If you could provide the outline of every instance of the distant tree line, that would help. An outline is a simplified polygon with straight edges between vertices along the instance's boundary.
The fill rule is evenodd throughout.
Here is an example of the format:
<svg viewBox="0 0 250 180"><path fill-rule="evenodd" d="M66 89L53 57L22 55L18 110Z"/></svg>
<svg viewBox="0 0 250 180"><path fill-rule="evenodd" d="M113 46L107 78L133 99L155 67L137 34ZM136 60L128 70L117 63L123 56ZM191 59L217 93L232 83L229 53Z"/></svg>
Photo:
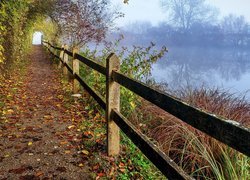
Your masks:
<svg viewBox="0 0 250 180"><path fill-rule="evenodd" d="M224 17L220 20L218 20L219 10L207 4L206 5L206 0L162 0L162 9L166 12L167 16L166 22L161 23L157 26L153 26L147 22L140 22L131 24L122 30L122 33L126 34L132 40L143 42L155 41L159 44L182 46L204 46L227 47L237 47L241 48L246 47L250 47L250 24L245 20L244 16L239 16L231 14Z"/></svg>
<svg viewBox="0 0 250 180"><path fill-rule="evenodd" d="M184 31L180 29L174 27L169 24L165 23L161 24L157 27L149 27L143 37L152 37L156 36L157 42L166 43L172 45L195 46L193 45L211 46L234 47L250 47L250 26L245 20L243 16L228 15L219 23L215 25L207 23L201 23L197 22L191 25L190 28Z"/></svg>

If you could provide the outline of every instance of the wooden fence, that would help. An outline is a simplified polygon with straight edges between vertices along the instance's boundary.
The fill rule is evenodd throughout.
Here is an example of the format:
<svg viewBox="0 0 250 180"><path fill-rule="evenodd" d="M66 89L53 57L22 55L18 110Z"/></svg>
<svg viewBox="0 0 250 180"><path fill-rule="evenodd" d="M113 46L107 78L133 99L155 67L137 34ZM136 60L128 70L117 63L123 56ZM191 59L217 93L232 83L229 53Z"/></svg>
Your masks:
<svg viewBox="0 0 250 180"><path fill-rule="evenodd" d="M150 87L143 83L130 78L119 72L120 62L116 55L112 53L107 58L105 67L93 61L78 54L76 50L70 51L65 47L60 48L52 45L48 42L42 42L56 58L60 59L61 63L74 77L74 87L78 87L78 82L99 104L106 111L107 129L107 139L108 145L107 147L108 155L117 155L119 152L119 129L121 129L132 141L146 156L164 175L170 179L192 179L192 177L188 176L182 169L143 134L136 129L119 111L120 92L119 87L121 85L176 117L190 125L236 150L250 157L250 130L233 121L219 118L213 114L206 113L181 101L170 95ZM89 86L79 74L79 61L85 64L91 68L106 76L106 100ZM73 68L70 67L68 63L68 56L73 57Z"/></svg>

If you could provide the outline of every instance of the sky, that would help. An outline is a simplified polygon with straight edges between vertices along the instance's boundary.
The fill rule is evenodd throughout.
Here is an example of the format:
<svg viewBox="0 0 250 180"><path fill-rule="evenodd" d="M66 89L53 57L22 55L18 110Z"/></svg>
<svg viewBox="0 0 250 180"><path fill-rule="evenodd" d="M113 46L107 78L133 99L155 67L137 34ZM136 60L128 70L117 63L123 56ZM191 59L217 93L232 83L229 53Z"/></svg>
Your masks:
<svg viewBox="0 0 250 180"><path fill-rule="evenodd" d="M111 3L115 6L119 7L121 12L125 13L125 17L120 19L116 21L117 25L121 27L127 24L139 21L147 21L151 22L152 25L156 25L161 22L162 22L166 19L166 15L161 7L160 2L160 0L129 0L129 4L125 4L124 5L123 0L111 0ZM207 0L207 3L218 8L220 11L220 17L230 14L230 13L238 15L244 15L246 19L246 20L250 22L250 0Z"/></svg>
<svg viewBox="0 0 250 180"><path fill-rule="evenodd" d="M41 40L42 37L42 33L40 32L35 32L33 35L33 39L32 44L35 45L40 45L41 43L42 38Z"/></svg>

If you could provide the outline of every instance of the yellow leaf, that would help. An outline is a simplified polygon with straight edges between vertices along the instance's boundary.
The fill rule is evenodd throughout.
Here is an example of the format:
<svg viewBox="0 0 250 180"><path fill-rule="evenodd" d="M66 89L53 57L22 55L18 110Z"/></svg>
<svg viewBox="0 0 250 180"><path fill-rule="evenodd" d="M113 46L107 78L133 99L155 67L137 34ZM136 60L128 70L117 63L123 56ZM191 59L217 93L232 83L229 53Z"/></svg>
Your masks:
<svg viewBox="0 0 250 180"><path fill-rule="evenodd" d="M136 107L136 106L132 100L130 103L130 104L133 109Z"/></svg>
<svg viewBox="0 0 250 180"><path fill-rule="evenodd" d="M28 146L31 146L33 143L32 142L28 142Z"/></svg>
<svg viewBox="0 0 250 180"><path fill-rule="evenodd" d="M68 150L67 151L66 149L65 154L70 154L72 152Z"/></svg>
<svg viewBox="0 0 250 180"><path fill-rule="evenodd" d="M77 166L81 167L85 166L81 163Z"/></svg>
<svg viewBox="0 0 250 180"><path fill-rule="evenodd" d="M82 150L81 152L86 155L89 155L89 151L85 150Z"/></svg>
<svg viewBox="0 0 250 180"><path fill-rule="evenodd" d="M63 95L58 95L58 97L57 95L58 99L63 99Z"/></svg>
<svg viewBox="0 0 250 180"><path fill-rule="evenodd" d="M8 109L7 112L10 113L10 114L14 112L12 109Z"/></svg>
<svg viewBox="0 0 250 180"><path fill-rule="evenodd" d="M71 129L75 127L74 125L70 125L72 126L68 126L68 129Z"/></svg>
<svg viewBox="0 0 250 180"><path fill-rule="evenodd" d="M10 157L10 156L11 155L8 154L4 155L5 158Z"/></svg>
<svg viewBox="0 0 250 180"><path fill-rule="evenodd" d="M94 118L94 120L96 120L100 118L100 114L98 112Z"/></svg>
<svg viewBox="0 0 250 180"><path fill-rule="evenodd" d="M45 115L44 117L45 119L49 119L51 117L49 115Z"/></svg>

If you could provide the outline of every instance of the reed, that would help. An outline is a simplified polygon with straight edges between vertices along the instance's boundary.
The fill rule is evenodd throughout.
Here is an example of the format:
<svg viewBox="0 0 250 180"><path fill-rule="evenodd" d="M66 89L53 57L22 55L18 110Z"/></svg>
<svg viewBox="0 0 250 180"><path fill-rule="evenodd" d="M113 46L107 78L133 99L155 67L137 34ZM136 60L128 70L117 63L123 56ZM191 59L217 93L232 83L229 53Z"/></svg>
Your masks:
<svg viewBox="0 0 250 180"><path fill-rule="evenodd" d="M158 146L187 172L197 179L250 179L250 158L234 150L190 126L171 115L165 112L149 103L144 101L138 109L140 109L140 114L145 115L142 121L138 120L143 118L134 118L137 127L157 142ZM236 121L247 127L250 127L250 105L244 96L240 97L236 97L227 91L219 90L218 88L212 89L203 87L199 89L193 89L189 88L175 92L174 94L191 105L202 109L207 112L216 114L227 119Z"/></svg>

